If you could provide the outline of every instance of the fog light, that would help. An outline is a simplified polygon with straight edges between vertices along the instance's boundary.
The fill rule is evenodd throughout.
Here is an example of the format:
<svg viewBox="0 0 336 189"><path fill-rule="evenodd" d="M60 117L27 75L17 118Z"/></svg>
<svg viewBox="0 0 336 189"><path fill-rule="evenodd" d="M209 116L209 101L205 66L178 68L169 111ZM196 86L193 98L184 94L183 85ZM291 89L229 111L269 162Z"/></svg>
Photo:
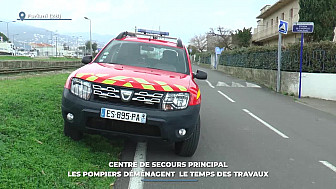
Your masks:
<svg viewBox="0 0 336 189"><path fill-rule="evenodd" d="M67 119L70 121L72 121L74 119L74 115L72 113L68 113L67 115Z"/></svg>
<svg viewBox="0 0 336 189"><path fill-rule="evenodd" d="M182 136L184 136L186 134L186 130L184 129L180 129L179 131L179 135Z"/></svg>

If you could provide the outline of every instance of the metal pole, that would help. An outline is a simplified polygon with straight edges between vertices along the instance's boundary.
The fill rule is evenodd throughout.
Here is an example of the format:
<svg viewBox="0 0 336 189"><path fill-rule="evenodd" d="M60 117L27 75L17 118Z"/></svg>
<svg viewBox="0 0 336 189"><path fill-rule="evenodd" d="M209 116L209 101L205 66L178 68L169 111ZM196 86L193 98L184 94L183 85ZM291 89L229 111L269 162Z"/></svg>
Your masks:
<svg viewBox="0 0 336 189"><path fill-rule="evenodd" d="M56 58L57 56L57 35L56 37Z"/></svg>
<svg viewBox="0 0 336 189"><path fill-rule="evenodd" d="M14 37L16 35L13 35L13 47L14 49L13 56L15 56L16 50L15 50ZM8 25L7 24L7 26L8 26Z"/></svg>
<svg viewBox="0 0 336 189"><path fill-rule="evenodd" d="M9 31L8 26L9 22L6 22L7 26L7 32L8 42L9 40Z"/></svg>
<svg viewBox="0 0 336 189"><path fill-rule="evenodd" d="M91 30L91 19L89 19L90 21L90 52L92 57L93 53L92 51L93 51L92 47L92 43Z"/></svg>
<svg viewBox="0 0 336 189"><path fill-rule="evenodd" d="M281 82L281 42L282 34L280 33L279 32L278 48L278 63L277 78L277 92L280 92Z"/></svg>
<svg viewBox="0 0 336 189"><path fill-rule="evenodd" d="M301 98L301 90L302 84L301 86L302 78L302 70L303 54L303 49L304 37L304 33L301 33L301 41L300 56L300 72L299 87L299 98Z"/></svg>

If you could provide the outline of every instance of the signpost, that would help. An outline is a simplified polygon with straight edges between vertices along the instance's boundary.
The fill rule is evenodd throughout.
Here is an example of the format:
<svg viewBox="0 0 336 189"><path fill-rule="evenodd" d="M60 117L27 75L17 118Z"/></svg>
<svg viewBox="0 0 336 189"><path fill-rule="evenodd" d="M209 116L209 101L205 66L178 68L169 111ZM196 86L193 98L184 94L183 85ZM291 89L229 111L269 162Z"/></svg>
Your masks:
<svg viewBox="0 0 336 189"><path fill-rule="evenodd" d="M224 46L222 49L219 47L215 47L215 63L214 68L217 69L217 67L219 59L218 55L220 55L224 49Z"/></svg>
<svg viewBox="0 0 336 189"><path fill-rule="evenodd" d="M299 91L299 98L301 98L301 90L302 72L302 66L303 52L304 34L305 33L313 33L314 27L314 23L312 22L295 22L293 25L293 33L301 33L301 39L300 56L300 68Z"/></svg>
<svg viewBox="0 0 336 189"><path fill-rule="evenodd" d="M277 80L277 92L280 92L281 75L281 48L282 34L287 34L288 30L288 22L281 20L279 20L279 27L278 25L279 30L277 31L279 31L278 48L278 63Z"/></svg>

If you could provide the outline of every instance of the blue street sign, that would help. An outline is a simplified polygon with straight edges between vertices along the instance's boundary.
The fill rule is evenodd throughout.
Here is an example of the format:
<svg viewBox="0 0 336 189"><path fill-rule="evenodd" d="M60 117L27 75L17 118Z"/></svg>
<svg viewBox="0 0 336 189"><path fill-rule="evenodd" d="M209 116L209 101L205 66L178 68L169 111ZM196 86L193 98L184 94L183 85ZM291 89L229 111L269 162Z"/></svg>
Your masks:
<svg viewBox="0 0 336 189"><path fill-rule="evenodd" d="M279 27L278 27L279 29L279 33L286 34L287 34L288 30L288 22L281 20L279 20Z"/></svg>
<svg viewBox="0 0 336 189"><path fill-rule="evenodd" d="M293 33L313 33L314 27L314 23L312 22L296 22L294 23L293 24Z"/></svg>
<svg viewBox="0 0 336 189"><path fill-rule="evenodd" d="M222 49L218 47L215 47L215 51L216 55L221 54L224 49L223 47Z"/></svg>

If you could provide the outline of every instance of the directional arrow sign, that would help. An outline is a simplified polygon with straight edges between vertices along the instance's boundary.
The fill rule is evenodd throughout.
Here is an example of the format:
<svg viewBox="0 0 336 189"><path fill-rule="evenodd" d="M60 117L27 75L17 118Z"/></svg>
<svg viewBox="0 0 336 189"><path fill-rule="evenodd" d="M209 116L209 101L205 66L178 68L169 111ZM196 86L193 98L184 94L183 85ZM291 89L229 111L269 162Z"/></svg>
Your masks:
<svg viewBox="0 0 336 189"><path fill-rule="evenodd" d="M314 23L312 22L295 22L293 25L293 33L313 33L314 27Z"/></svg>

